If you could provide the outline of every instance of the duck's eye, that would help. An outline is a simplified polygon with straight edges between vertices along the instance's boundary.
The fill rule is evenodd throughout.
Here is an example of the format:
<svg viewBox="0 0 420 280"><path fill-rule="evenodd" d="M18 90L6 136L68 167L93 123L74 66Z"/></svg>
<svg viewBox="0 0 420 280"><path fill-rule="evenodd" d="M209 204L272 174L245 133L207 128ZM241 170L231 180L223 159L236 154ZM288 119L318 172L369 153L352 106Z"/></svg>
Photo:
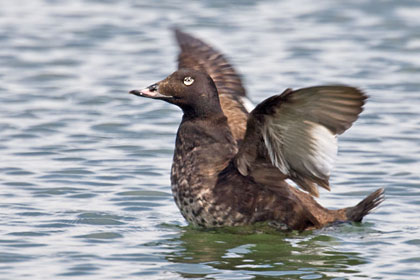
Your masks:
<svg viewBox="0 0 420 280"><path fill-rule="evenodd" d="M190 86L192 83L193 85L194 80L193 78L188 76L189 77L185 77L183 82L184 82L185 85Z"/></svg>

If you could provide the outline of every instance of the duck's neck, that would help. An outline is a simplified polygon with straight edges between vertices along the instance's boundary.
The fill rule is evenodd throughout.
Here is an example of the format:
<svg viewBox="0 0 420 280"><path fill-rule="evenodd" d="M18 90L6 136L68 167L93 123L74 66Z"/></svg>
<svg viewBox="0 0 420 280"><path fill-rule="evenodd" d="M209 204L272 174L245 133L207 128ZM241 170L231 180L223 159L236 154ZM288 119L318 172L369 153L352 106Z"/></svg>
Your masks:
<svg viewBox="0 0 420 280"><path fill-rule="evenodd" d="M208 116L202 115L196 116L189 114L184 114L177 135L177 146L182 143L178 143L178 137L184 145L188 143L194 148L200 146L206 146L215 144L231 146L232 145L236 147L236 143L233 137L227 122L227 119L221 110L219 113Z"/></svg>
<svg viewBox="0 0 420 280"><path fill-rule="evenodd" d="M182 109L184 114L183 116L183 120L204 120L211 121L219 119L225 117L217 96L216 98L210 99L205 102L198 102L192 105L180 105L181 109Z"/></svg>
<svg viewBox="0 0 420 280"><path fill-rule="evenodd" d="M226 117L223 114L218 116L213 116L210 118L192 118L184 116L178 131L174 156L174 165L181 167L186 167L180 169L179 175L189 177L191 173L198 177L208 178L213 176L217 177L218 172L224 169L236 153L237 149L236 142L233 137L228 126ZM192 184L195 182L189 182Z"/></svg>

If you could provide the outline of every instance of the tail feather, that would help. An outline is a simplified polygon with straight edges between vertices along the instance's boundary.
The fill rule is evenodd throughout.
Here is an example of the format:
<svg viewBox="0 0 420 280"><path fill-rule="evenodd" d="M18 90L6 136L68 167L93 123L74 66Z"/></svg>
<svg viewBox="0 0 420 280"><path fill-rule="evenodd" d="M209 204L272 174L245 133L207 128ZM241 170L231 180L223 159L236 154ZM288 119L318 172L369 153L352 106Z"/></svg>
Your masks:
<svg viewBox="0 0 420 280"><path fill-rule="evenodd" d="M381 203L384 201L385 197L383 188L380 188L368 196L356 205L357 206L347 208L346 210L346 214L349 221L360 222L361 222L364 216L368 214Z"/></svg>

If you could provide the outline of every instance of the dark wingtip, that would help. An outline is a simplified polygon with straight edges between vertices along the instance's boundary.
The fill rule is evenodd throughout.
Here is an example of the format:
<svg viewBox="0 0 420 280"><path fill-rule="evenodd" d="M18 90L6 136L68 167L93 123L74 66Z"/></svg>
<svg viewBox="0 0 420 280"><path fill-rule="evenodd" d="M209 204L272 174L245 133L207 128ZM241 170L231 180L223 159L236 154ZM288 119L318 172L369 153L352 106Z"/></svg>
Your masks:
<svg viewBox="0 0 420 280"><path fill-rule="evenodd" d="M169 28L169 29L176 34L182 32L180 28L176 25L174 25Z"/></svg>
<svg viewBox="0 0 420 280"><path fill-rule="evenodd" d="M186 48L196 48L205 45L211 48L211 47L201 40L183 31L179 28L175 26L171 28L173 31L177 42L182 51L185 51Z"/></svg>
<svg viewBox="0 0 420 280"><path fill-rule="evenodd" d="M185 32L182 31L179 27L175 25L175 26L170 27L170 28L174 33L176 39L178 43L178 44L182 44L181 43L183 39L184 36L184 38L188 36Z"/></svg>

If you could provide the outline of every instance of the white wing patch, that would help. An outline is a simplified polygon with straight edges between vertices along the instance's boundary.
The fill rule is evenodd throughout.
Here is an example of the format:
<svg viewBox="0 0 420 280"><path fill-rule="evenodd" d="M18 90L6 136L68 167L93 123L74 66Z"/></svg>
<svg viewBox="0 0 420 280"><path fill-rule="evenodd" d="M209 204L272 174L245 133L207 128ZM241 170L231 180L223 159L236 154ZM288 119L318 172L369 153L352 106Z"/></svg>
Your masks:
<svg viewBox="0 0 420 280"><path fill-rule="evenodd" d="M268 118L263 129L263 137L271 162L275 166L285 175L292 175L292 173L298 173L305 176L314 176L321 179L328 179L334 164L337 154L337 137L328 129L322 125L309 121Z"/></svg>
<svg viewBox="0 0 420 280"><path fill-rule="evenodd" d="M255 105L246 97L240 97L240 101L247 111L249 113L254 109Z"/></svg>
<svg viewBox="0 0 420 280"><path fill-rule="evenodd" d="M330 130L323 126L312 122L306 121L306 122L310 123L311 128L309 132L313 140L313 148L310 161L312 162L313 170L309 170L312 174L322 178L323 176L329 177L332 169L336 160L338 148L337 141L337 137Z"/></svg>

